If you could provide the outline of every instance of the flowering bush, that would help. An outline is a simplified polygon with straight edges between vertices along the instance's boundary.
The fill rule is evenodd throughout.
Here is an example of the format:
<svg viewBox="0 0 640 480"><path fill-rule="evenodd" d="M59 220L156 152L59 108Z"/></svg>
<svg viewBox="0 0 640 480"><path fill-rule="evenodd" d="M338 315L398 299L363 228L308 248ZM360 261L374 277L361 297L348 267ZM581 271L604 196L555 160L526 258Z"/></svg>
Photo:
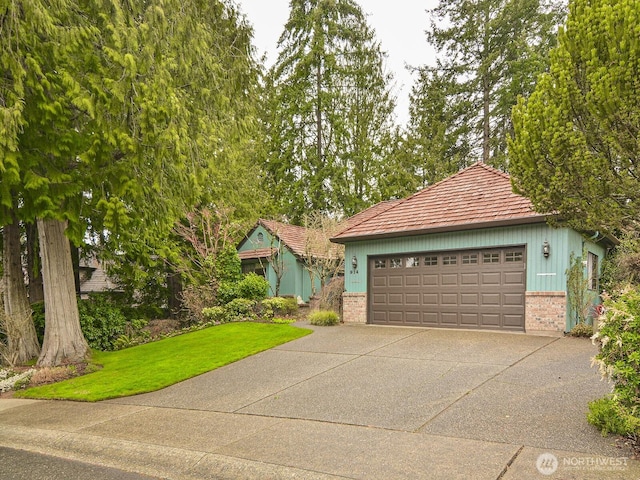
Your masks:
<svg viewBox="0 0 640 480"><path fill-rule="evenodd" d="M606 312L598 332L592 336L592 341L600 346L600 352L593 358L593 364L598 366L602 375L612 381L614 385L608 408L609 415L618 415L620 422L608 422L620 425L627 425L629 431L623 432L619 431L615 432L602 421L596 421L603 416L595 414L601 404L590 403L591 414L589 420L598 427L602 429L603 433L615 433L640 434L640 289L626 289L616 300L610 299L605 300Z"/></svg>
<svg viewBox="0 0 640 480"><path fill-rule="evenodd" d="M19 386L27 385L31 377L35 372L34 368L21 373L18 373L8 369L0 369L0 393L16 389L21 387Z"/></svg>

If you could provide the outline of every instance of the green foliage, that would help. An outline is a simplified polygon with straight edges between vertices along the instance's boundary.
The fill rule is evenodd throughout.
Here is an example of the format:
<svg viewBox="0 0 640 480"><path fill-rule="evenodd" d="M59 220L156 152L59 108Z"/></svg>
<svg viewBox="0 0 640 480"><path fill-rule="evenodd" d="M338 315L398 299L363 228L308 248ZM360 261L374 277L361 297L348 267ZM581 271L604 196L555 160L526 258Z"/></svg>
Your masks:
<svg viewBox="0 0 640 480"><path fill-rule="evenodd" d="M278 209L296 223L300 222L307 211L337 212L350 215L379 200L378 188L374 180L382 175L391 144L394 101L390 92L390 77L384 70L384 55L359 5L353 0L295 0L290 3L290 14L279 42L279 56L266 78L266 93L263 105L267 139L265 160L267 188L271 191Z"/></svg>
<svg viewBox="0 0 640 480"><path fill-rule="evenodd" d="M295 298L289 297L273 297L264 299L261 303L262 309L262 314L265 319L274 319L276 315L280 316L281 315L287 316L296 313L299 307Z"/></svg>
<svg viewBox="0 0 640 480"><path fill-rule="evenodd" d="M570 336L577 337L585 337L589 338L594 334L593 326L585 323L577 323L571 330L569 333Z"/></svg>
<svg viewBox="0 0 640 480"><path fill-rule="evenodd" d="M266 298L268 294L270 285L268 281L262 276L252 273L248 273L237 285L237 292L239 297L242 298L252 300L258 302Z"/></svg>
<svg viewBox="0 0 640 480"><path fill-rule="evenodd" d="M577 325L587 323L590 319L590 314L596 297L596 293L589 290L588 279L584 273L583 257L577 256L572 252L570 256L570 265L566 272L567 280L567 293L570 310L570 314Z"/></svg>
<svg viewBox="0 0 640 480"><path fill-rule="evenodd" d="M127 320L117 306L107 298L99 295L94 295L88 300L82 300L78 302L78 306L82 331L90 347L94 349L106 351L115 349L115 343L119 337L126 332Z"/></svg>
<svg viewBox="0 0 640 480"><path fill-rule="evenodd" d="M611 401L617 415L628 426L634 426L633 434L640 434L640 289L630 289L615 299L609 299L605 301L606 310L604 319L599 326L599 331L592 337L599 343L600 351L594 360L599 367L601 373L614 383L613 395Z"/></svg>
<svg viewBox="0 0 640 480"><path fill-rule="evenodd" d="M256 307L257 303L253 300L242 298L236 298L224 306L224 309L226 317L226 321L235 321L256 320L256 315L253 309Z"/></svg>
<svg viewBox="0 0 640 480"><path fill-rule="evenodd" d="M32 317L38 338L39 343L41 346L44 338L45 322L45 315L44 302L39 302L31 305L32 313Z"/></svg>
<svg viewBox="0 0 640 480"><path fill-rule="evenodd" d="M640 23L640 3L636 0L570 0L566 26L559 31L558 46L551 53L551 69L539 77L534 93L527 99L520 99L513 112L514 135L510 145L510 169L515 190L531 199L538 212L558 212L571 226L584 230L614 232L626 225L636 225L640 214L640 191L638 187L637 160L640 155L640 143L636 140L640 125L640 44L638 32Z"/></svg>
<svg viewBox="0 0 640 480"><path fill-rule="evenodd" d="M202 309L202 314L206 321L211 322L219 323L223 323L227 321L227 313L225 307L219 306L212 307Z"/></svg>
<svg viewBox="0 0 640 480"><path fill-rule="evenodd" d="M479 0L471 2L455 2L443 0L431 11L431 24L427 32L427 39L437 52L437 65L420 68L418 79L411 92L411 103L406 148L413 175L423 187L445 177L474 160L480 160L504 170L508 165L506 158L507 138L511 132L511 110L519 94L526 96L533 90L537 75L545 70L548 64L547 53L556 41L555 33L560 14L557 8L536 0Z"/></svg>
<svg viewBox="0 0 640 480"><path fill-rule="evenodd" d="M242 278L242 272L241 261L234 245L228 245L218 252L213 262L214 266L214 274L215 278L220 284L225 283L238 283Z"/></svg>
<svg viewBox="0 0 640 480"><path fill-rule="evenodd" d="M287 325L243 322L221 325L114 352L93 352L92 362L103 365L102 369L89 375L81 376L58 383L16 392L16 396L24 398L41 398L79 400L92 402L154 391L193 377L311 333L309 329L302 329Z"/></svg>
<svg viewBox="0 0 640 480"><path fill-rule="evenodd" d="M332 326L338 324L340 321L340 316L336 312L328 310L319 310L311 313L308 317L310 324L320 326Z"/></svg>
<svg viewBox="0 0 640 480"><path fill-rule="evenodd" d="M591 424L600 429L603 436L610 434L621 435L633 435L637 436L640 432L640 419L636 416L631 415L628 410L621 407L618 401L610 397L605 397L589 403L589 411L587 415L587 419Z"/></svg>

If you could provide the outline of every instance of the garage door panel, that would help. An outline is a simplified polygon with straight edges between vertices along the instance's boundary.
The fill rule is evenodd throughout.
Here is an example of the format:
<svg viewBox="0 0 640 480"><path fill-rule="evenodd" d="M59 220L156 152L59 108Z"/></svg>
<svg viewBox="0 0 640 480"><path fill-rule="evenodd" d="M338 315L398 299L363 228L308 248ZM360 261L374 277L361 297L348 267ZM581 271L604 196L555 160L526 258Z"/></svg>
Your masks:
<svg viewBox="0 0 640 480"><path fill-rule="evenodd" d="M409 306L420 306L421 304L420 300L421 296L420 293L408 293L406 294L405 295L405 304Z"/></svg>
<svg viewBox="0 0 640 480"><path fill-rule="evenodd" d="M401 293L392 293L388 294L388 304L391 305L403 305L404 303L404 295Z"/></svg>
<svg viewBox="0 0 640 480"><path fill-rule="evenodd" d="M521 272L504 272L504 278L503 285L524 285L525 281L525 277L524 272L520 271Z"/></svg>
<svg viewBox="0 0 640 480"><path fill-rule="evenodd" d="M441 279L441 283L439 283L443 286L457 286L458 284L458 277L457 273L445 273L447 274L442 274L440 278Z"/></svg>
<svg viewBox="0 0 640 480"><path fill-rule="evenodd" d="M449 252L430 252L382 257L369 260L369 297L370 319L373 323L472 328L524 330L525 273L524 264L524 248L511 247L507 248L483 249ZM376 265L394 266L398 268L374 268Z"/></svg>
<svg viewBox="0 0 640 480"><path fill-rule="evenodd" d="M461 305L466 306L478 306L479 304L479 294L475 293L462 293L460 296L460 301Z"/></svg>
<svg viewBox="0 0 640 480"><path fill-rule="evenodd" d="M423 274L422 277L422 285L425 286L437 286L439 277L437 274Z"/></svg>

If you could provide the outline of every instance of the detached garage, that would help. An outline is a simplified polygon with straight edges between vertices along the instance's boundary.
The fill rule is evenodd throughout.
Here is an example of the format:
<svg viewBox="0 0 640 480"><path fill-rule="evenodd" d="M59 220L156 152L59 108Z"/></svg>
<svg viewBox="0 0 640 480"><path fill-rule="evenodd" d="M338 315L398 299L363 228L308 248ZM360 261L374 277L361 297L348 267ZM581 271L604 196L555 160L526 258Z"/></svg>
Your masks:
<svg viewBox="0 0 640 480"><path fill-rule="evenodd" d="M512 192L509 176L482 163L476 164L406 199L380 204L351 218L346 229L331 240L346 245L345 291L343 295L343 320L349 322L411 326L492 329L515 331L568 331L576 321L570 313L565 274L572 254L585 257L585 273L589 278L589 287L597 298L600 260L613 243L595 232L583 234L568 228L552 228L547 223L547 217L534 211L529 200Z"/></svg>

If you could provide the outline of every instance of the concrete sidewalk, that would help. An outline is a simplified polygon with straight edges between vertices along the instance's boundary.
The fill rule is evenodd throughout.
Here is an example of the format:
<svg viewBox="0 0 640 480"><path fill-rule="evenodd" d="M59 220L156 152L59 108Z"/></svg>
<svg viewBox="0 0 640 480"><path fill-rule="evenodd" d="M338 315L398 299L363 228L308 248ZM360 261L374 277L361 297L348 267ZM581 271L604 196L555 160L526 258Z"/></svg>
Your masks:
<svg viewBox="0 0 640 480"><path fill-rule="evenodd" d="M488 332L362 326L319 327L313 334L157 392L94 404L0 399L0 445L104 465L164 478L181 479L349 478L354 479L525 479L529 478L586 479L640 479L640 464L628 458L632 452L616 444L616 438L604 438L586 422L587 401L603 396L610 388L589 365L595 350L589 340Z"/></svg>

